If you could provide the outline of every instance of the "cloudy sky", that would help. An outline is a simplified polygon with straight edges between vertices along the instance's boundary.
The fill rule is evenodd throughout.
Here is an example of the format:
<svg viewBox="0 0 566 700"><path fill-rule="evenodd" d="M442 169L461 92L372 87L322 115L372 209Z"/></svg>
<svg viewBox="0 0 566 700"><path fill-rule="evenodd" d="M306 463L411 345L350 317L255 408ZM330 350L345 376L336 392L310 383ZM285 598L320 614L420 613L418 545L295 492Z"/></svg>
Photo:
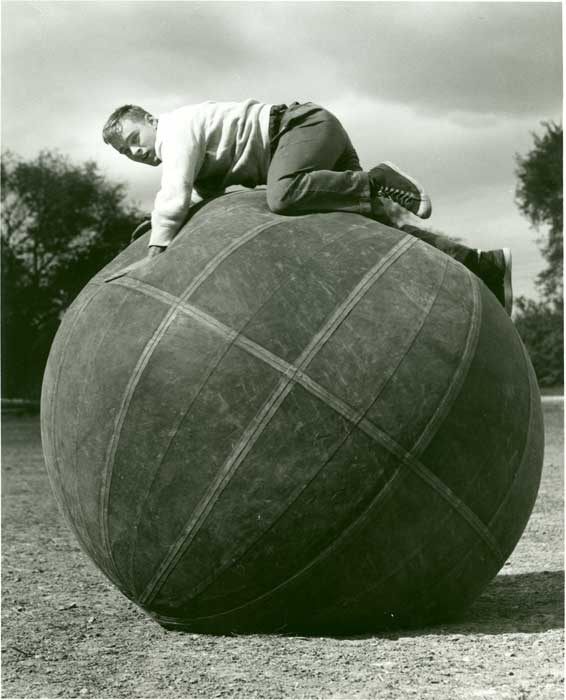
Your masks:
<svg viewBox="0 0 566 700"><path fill-rule="evenodd" d="M507 246L513 247L515 293L536 296L533 280L544 264L536 245L536 235L513 203L516 183L514 154L528 152L542 120L562 121L561 3L415 2L80 2L20 1L2 2L2 146L30 158L42 148L57 149L77 161L94 159L112 180L127 182L131 198L149 211L159 184L159 170L127 161L101 142L100 129L111 110L125 102L139 103L157 115L190 102L255 99L270 103L313 100L329 108L345 123L365 167L390 159L420 179L432 195L433 214L427 226L461 237L469 244L484 248Z"/></svg>

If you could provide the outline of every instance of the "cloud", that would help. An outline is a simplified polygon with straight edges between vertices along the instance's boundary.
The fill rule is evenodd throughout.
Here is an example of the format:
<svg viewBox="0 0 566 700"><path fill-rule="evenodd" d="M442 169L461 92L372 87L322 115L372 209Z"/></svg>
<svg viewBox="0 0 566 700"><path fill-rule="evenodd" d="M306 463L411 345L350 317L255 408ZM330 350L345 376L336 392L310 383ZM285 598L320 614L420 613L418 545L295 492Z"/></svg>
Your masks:
<svg viewBox="0 0 566 700"><path fill-rule="evenodd" d="M561 72L561 5L556 3L486 3L340 2L333 3L257 2L121 2L69 3L38 2L5 4L5 59L8 69L21 66L20 80L8 82L8 95L21 102L40 93L26 88L48 85L63 106L85 91L98 100L159 102L164 93L172 96L170 108L177 102L239 98L243 91L265 101L308 99L321 101L338 98L337 91L409 105L415 110L436 114L450 112L521 114L560 109Z"/></svg>
<svg viewBox="0 0 566 700"><path fill-rule="evenodd" d="M2 4L2 146L32 157L42 148L57 149L76 160L94 159L111 179L127 182L133 198L149 209L159 185L160 170L141 167L120 157L101 141L100 130L110 111L123 102L138 103L157 114L191 102L253 98L266 102L315 101L329 107L345 123L365 167L389 158L417 176L431 192L435 207L430 226L485 244L513 240L523 269L534 259L542 267L532 232L514 204L514 154L528 152L541 119L560 120L562 107L561 3L387 2L57 2L33 1Z"/></svg>
<svg viewBox="0 0 566 700"><path fill-rule="evenodd" d="M337 86L347 86L348 93L412 106L416 110L434 113L458 112L515 114L561 109L562 64L560 51L561 35L561 5L554 3L478 3L349 2L343 3L253 3L236 9L242 20L232 26L247 42L263 60L255 69L261 74L263 70L277 71L279 86L309 85L321 100L335 99Z"/></svg>

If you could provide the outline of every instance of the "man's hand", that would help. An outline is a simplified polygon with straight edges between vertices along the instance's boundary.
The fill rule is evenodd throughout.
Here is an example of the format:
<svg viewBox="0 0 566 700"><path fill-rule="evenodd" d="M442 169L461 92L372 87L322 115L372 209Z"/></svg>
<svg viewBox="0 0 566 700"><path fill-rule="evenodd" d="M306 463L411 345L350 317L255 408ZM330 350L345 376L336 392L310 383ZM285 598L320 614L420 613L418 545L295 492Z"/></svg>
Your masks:
<svg viewBox="0 0 566 700"><path fill-rule="evenodd" d="M149 264L150 260L164 251L167 248L164 246L150 246L147 255L140 260L130 265L115 272L104 280L109 283L113 280L142 268Z"/></svg>
<svg viewBox="0 0 566 700"><path fill-rule="evenodd" d="M163 246L154 245L149 247L147 255L148 258L152 258L158 255L164 251L167 247Z"/></svg>

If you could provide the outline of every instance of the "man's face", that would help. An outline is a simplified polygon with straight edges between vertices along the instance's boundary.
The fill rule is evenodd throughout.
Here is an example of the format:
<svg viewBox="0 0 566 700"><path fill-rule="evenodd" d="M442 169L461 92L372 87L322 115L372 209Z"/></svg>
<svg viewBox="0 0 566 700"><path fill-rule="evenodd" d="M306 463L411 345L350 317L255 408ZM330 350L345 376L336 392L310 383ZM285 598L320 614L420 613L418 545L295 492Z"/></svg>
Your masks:
<svg viewBox="0 0 566 700"><path fill-rule="evenodd" d="M122 127L122 133L112 141L112 146L121 153L133 161L153 166L157 166L161 162L156 154L155 149L157 122L156 118L148 114L145 118L140 120L136 119L126 118L121 121Z"/></svg>

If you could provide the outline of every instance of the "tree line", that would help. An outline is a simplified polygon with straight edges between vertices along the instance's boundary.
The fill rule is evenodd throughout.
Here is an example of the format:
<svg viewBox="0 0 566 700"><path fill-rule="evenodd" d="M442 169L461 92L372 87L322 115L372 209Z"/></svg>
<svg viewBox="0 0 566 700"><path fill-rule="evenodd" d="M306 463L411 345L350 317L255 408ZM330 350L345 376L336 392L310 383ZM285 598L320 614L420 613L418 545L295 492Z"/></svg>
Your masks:
<svg viewBox="0 0 566 700"><path fill-rule="evenodd" d="M541 298L540 302L520 296L516 302L517 310L515 324L528 350L541 387L563 385L564 352L563 339L563 220L563 126L544 121L542 134L533 134L534 144L528 154L517 156L517 177L516 200L519 208L539 233L538 243L547 265L538 276L536 282Z"/></svg>
<svg viewBox="0 0 566 700"><path fill-rule="evenodd" d="M40 396L42 376L51 344L65 310L91 277L129 243L132 232L145 215L127 200L125 186L107 181L92 161L76 165L58 152L42 151L37 157L25 160L10 152L3 153L1 165L2 325L2 397L36 399ZM563 384L562 143L562 126L544 121L542 134L533 134L533 148L528 154L517 156L516 204L539 233L539 245L547 265L537 278L540 301L520 297L516 301L515 324L529 351L541 386Z"/></svg>
<svg viewBox="0 0 566 700"><path fill-rule="evenodd" d="M78 165L56 152L43 151L35 158L27 161L9 152L3 154L1 166L2 324L2 398L39 398L43 373L52 341L65 310L92 276L128 244L133 229L142 217L141 213L126 201L124 185L109 183L102 175L93 161Z"/></svg>

